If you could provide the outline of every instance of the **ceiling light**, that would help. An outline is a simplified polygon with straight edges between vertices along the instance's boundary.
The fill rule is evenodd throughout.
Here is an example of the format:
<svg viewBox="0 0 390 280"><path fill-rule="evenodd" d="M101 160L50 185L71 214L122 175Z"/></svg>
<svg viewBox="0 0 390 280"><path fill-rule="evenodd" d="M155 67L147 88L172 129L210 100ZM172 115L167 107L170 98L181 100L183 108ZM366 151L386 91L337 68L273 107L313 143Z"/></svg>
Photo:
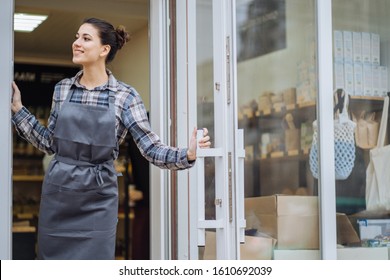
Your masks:
<svg viewBox="0 0 390 280"><path fill-rule="evenodd" d="M26 32L30 32L32 31L44 21L49 16L45 15L39 15L20 13L15 13L14 16L14 29L15 31Z"/></svg>

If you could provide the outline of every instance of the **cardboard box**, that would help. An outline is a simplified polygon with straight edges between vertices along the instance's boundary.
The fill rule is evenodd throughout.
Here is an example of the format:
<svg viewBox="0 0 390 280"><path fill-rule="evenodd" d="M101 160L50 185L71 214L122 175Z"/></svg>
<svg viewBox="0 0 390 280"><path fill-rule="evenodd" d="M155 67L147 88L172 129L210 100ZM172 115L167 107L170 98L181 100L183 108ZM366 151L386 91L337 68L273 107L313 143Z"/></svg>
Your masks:
<svg viewBox="0 0 390 280"><path fill-rule="evenodd" d="M321 259L321 255L319 250L281 250L278 249L274 250L274 260L319 260Z"/></svg>
<svg viewBox="0 0 390 280"><path fill-rule="evenodd" d="M256 229L260 232L276 239L277 235L277 230L276 207L276 196L263 196L259 197L255 197L245 198L245 209L246 229Z"/></svg>
<svg viewBox="0 0 390 280"><path fill-rule="evenodd" d="M375 33L371 33L371 61L373 65L380 65L380 35Z"/></svg>
<svg viewBox="0 0 390 280"><path fill-rule="evenodd" d="M352 225L347 215L343 213L337 213L337 243L343 245L356 245L360 244L360 239L356 231Z"/></svg>
<svg viewBox="0 0 390 280"><path fill-rule="evenodd" d="M313 196L276 196L277 204L277 247L280 249L315 249L319 248L319 238L318 231L319 227L318 214L318 198Z"/></svg>
<svg viewBox="0 0 390 280"><path fill-rule="evenodd" d="M319 249L318 220L318 208L317 197L311 196L277 195L270 196L256 197L245 199L245 213L247 225L247 229L253 228L264 234L268 235L277 240L276 248L283 249Z"/></svg>
<svg viewBox="0 0 390 280"><path fill-rule="evenodd" d="M372 65L370 64L365 63L364 65L363 63L363 95L368 96L372 96Z"/></svg>
<svg viewBox="0 0 390 280"><path fill-rule="evenodd" d="M269 235L277 241L275 248L282 249L319 249L319 226L318 203L318 197L314 196L282 195L270 195L272 196L253 197L245 199L245 217L247 225L246 229L256 229L263 234ZM337 240L338 244L346 245L358 243L361 241L346 214L337 213Z"/></svg>
<svg viewBox="0 0 390 280"><path fill-rule="evenodd" d="M371 65L371 34L366 32L363 32L362 35L362 57L363 63L370 63Z"/></svg>
<svg viewBox="0 0 390 280"><path fill-rule="evenodd" d="M350 63L344 63L344 88L347 93L351 95L354 95L354 68L352 64Z"/></svg>
<svg viewBox="0 0 390 280"><path fill-rule="evenodd" d="M275 239L271 238L262 237L256 236L245 236L245 243L240 245L240 260L272 260L273 251L276 241Z"/></svg>
<svg viewBox="0 0 390 280"><path fill-rule="evenodd" d="M354 77L354 95L360 96L363 95L363 67L361 63L356 63L353 65Z"/></svg>
<svg viewBox="0 0 390 280"><path fill-rule="evenodd" d="M386 66L380 66L380 95L383 96L387 96L388 88L388 67Z"/></svg>
<svg viewBox="0 0 390 280"><path fill-rule="evenodd" d="M362 62L362 37L361 32L352 32L353 44L353 60L355 64L357 62L360 63Z"/></svg>
<svg viewBox="0 0 390 280"><path fill-rule="evenodd" d="M272 260L273 250L276 240L272 238L267 237L255 236L245 236L245 243L240 245L240 260ZM203 259L206 260L216 260L216 232L206 231L206 246L205 244Z"/></svg>
<svg viewBox="0 0 390 280"><path fill-rule="evenodd" d="M343 62L344 60L344 52L343 39L343 35L342 31L338 30L335 30L334 33L334 41L333 39L334 45L334 60L337 62Z"/></svg>
<svg viewBox="0 0 390 280"><path fill-rule="evenodd" d="M344 29L343 34L343 46L344 58L344 62L352 63L353 59L353 43L352 32L350 31L345 31Z"/></svg>
<svg viewBox="0 0 390 280"><path fill-rule="evenodd" d="M372 95L375 96L381 96L380 83L380 67L375 65L373 65L372 70Z"/></svg>

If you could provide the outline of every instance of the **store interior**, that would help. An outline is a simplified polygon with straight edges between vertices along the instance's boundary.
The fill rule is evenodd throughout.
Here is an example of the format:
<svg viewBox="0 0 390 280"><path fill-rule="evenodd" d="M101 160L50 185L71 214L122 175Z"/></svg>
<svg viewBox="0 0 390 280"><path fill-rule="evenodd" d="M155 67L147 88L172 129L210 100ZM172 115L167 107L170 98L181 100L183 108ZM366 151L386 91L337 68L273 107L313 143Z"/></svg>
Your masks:
<svg viewBox="0 0 390 280"><path fill-rule="evenodd" d="M317 59L320 49L317 40L315 0L297 1L276 1L268 5L263 1L242 1L242 6L238 5L237 18L243 20L238 25L238 40L242 40L241 60L237 66L237 83L239 99L239 127L244 129L246 157L245 168L246 224L252 235L273 237L277 245L269 245L269 256L274 259L283 258L305 258L306 249L311 252L320 248L318 212L319 195L321 186L314 173L312 156L314 132L314 122L317 117L318 80ZM384 107L384 99L388 94L389 41L388 22L389 1L344 0L346 1L332 1L332 5L333 65L333 91L327 92L335 98L334 125L338 124L338 90L344 91L349 97L347 109L348 116L357 126L350 138L355 144L352 151L338 153L337 147L339 139L335 131L335 196L337 219L337 244L341 258L370 258L375 251L375 257L388 259L389 213L389 203L373 209L366 205L366 192L368 187L366 177L371 151L377 145L378 129ZM337 177L337 162L344 159L346 155L352 156L350 173L345 178ZM258 54L256 47L275 41L273 48ZM369 118L375 128L369 133L361 125ZM372 144L360 142L369 136L375 138ZM272 22L272 15L281 19ZM388 184L384 183L380 187L388 189ZM333 162L328 162L327 167L332 168ZM385 191L380 195L386 201ZM259 34L264 36L263 42L259 38ZM379 168L385 168L385 160ZM262 20L267 23L253 24ZM268 8L269 14L262 12ZM270 32L262 33L262 28ZM332 186L322 185L325 189Z"/></svg>
<svg viewBox="0 0 390 280"><path fill-rule="evenodd" d="M116 60L107 66L114 74L116 78L133 86L140 94L148 111L149 109L149 50L148 33L149 1L139 0L116 0L112 1L92 0L77 1L15 0L15 13L42 15L48 16L33 32L14 32L14 78L22 93L23 104L45 124L49 115L54 85L63 78L72 76L79 71L78 66L73 64L71 46L79 26L84 18L93 17L104 19L110 22L115 26L124 25L131 35L131 40L117 55ZM149 187L148 164L137 152L130 138L126 140L121 146L120 156L116 162L116 168L125 176L119 177L120 201L116 255L116 259L149 259L148 191ZM13 137L13 259L36 259L36 235L41 186L46 162L44 154L19 137L14 130ZM141 247L133 251L133 243ZM140 198L134 202L130 197ZM125 200L129 201L125 206Z"/></svg>

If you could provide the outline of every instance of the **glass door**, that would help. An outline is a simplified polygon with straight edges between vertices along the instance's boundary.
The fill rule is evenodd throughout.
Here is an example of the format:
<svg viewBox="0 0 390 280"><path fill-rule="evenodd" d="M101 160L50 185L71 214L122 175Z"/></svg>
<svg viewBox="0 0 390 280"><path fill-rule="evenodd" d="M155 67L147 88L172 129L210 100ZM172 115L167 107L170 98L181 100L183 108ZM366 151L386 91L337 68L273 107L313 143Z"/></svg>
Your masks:
<svg viewBox="0 0 390 280"><path fill-rule="evenodd" d="M208 151L200 151L197 162L196 187L189 195L191 204L196 199L196 206L190 207L189 217L197 222L190 226L189 233L197 232L196 238L192 238L189 246L193 252L195 244L199 247L197 253L191 256L196 259L252 259L321 258L320 247L319 182L311 173L309 166L309 154L313 133L312 126L317 117L318 78L316 0L296 1L267 1L263 0L239 1L198 1L188 1L187 14L188 26L189 96L194 98L190 104L197 104L196 123L199 128L208 127L215 146Z"/></svg>
<svg viewBox="0 0 390 280"><path fill-rule="evenodd" d="M189 195L190 237L190 259L235 259L239 257L240 230L243 238L243 208L237 208L237 202L243 198L242 185L238 178L244 178L236 175L241 162L243 168L243 160L244 154L242 136L237 129L237 122L234 116L235 102L233 73L234 69L232 61L233 43L231 32L231 1L213 1L198 0L187 2L187 22L188 78L189 106L196 104L196 111L190 112L190 116L195 116L194 121L199 130L207 128L211 137L213 145L210 149L198 149L197 156L197 162L191 177L191 183Z"/></svg>

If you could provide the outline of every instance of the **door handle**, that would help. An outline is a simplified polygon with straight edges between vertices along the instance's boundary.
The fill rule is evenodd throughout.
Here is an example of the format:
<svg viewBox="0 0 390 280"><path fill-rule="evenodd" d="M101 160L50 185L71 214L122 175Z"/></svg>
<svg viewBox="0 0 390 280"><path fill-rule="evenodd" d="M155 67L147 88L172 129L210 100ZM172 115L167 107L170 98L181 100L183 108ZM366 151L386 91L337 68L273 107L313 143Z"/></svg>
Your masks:
<svg viewBox="0 0 390 280"><path fill-rule="evenodd" d="M219 229L224 228L226 224L222 219L210 220L205 220L205 158L210 157L223 157L223 148L214 148L202 149L198 147L197 150L197 178L198 182L197 191L198 198L197 199L198 203L197 212L198 219L197 223L198 233L198 246L205 246L205 229ZM246 225L244 209L244 161L245 157L243 129L237 129L237 155L238 159L237 164L237 180L236 178L237 186L236 192L237 206L237 217L240 243L245 242L245 227ZM220 198L216 197L215 200L215 206L224 207L229 207L228 201L224 201ZM197 130L197 144L203 136L203 130ZM229 216L224 218L229 219Z"/></svg>

